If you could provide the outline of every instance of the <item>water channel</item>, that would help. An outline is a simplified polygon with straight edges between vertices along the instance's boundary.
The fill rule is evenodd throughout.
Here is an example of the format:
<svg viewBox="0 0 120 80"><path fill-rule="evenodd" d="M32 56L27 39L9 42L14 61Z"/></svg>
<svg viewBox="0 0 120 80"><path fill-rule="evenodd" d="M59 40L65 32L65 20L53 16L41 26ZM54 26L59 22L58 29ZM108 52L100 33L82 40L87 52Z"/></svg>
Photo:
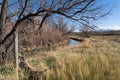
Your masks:
<svg viewBox="0 0 120 80"><path fill-rule="evenodd" d="M81 42L76 40L70 39L69 40L69 45L72 46L76 45L81 43Z"/></svg>

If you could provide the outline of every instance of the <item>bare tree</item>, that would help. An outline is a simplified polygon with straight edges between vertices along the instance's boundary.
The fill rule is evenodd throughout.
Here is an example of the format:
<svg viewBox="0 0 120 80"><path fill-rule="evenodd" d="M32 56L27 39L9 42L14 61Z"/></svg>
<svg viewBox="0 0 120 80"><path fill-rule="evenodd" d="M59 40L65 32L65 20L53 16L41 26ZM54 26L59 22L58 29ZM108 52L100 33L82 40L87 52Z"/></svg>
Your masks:
<svg viewBox="0 0 120 80"><path fill-rule="evenodd" d="M59 15L65 16L65 17L76 21L83 25L86 25L88 23L87 20L87 19L94 20L98 19L104 16L109 13L109 9L108 11L104 11L104 6L97 6L96 3L97 0L17 0L13 1L9 0L1 0L0 3L1 7L0 16L0 45L4 45L7 40L12 36L15 31L23 21L27 20L31 22L35 22L30 18L37 16L39 16L40 21L38 31L42 26L42 25L45 21L45 20L51 16L56 15L56 14ZM9 30L8 32L6 27L10 27L7 24L9 23L13 23L12 27L11 25Z"/></svg>
<svg viewBox="0 0 120 80"><path fill-rule="evenodd" d="M87 25L90 27L88 27L85 25L84 25L80 27L80 32L83 34L79 35L85 37L90 37L92 31L96 28L98 28L94 25Z"/></svg>
<svg viewBox="0 0 120 80"><path fill-rule="evenodd" d="M67 35L73 31L74 31L74 23L73 25L69 25L68 27L68 23L65 19L64 21L64 18L60 16L56 19L52 20L52 26L56 29L62 32L62 35L63 37Z"/></svg>

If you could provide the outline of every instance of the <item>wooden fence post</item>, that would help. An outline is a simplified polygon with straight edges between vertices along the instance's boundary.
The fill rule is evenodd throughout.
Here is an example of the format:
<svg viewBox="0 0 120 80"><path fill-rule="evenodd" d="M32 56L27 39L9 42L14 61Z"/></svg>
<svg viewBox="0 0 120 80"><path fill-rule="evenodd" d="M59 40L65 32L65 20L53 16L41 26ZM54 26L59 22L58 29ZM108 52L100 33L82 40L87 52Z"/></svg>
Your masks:
<svg viewBox="0 0 120 80"><path fill-rule="evenodd" d="M19 67L18 58L18 31L17 29L14 33L14 65L16 70L16 74L18 79L19 80L19 76L18 71Z"/></svg>

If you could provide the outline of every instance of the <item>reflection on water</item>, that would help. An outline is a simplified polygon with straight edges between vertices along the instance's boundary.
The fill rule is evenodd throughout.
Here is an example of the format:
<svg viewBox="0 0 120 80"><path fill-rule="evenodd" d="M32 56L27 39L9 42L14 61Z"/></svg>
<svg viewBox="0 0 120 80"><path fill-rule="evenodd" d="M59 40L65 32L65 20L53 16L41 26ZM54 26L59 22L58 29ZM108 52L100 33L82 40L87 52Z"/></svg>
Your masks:
<svg viewBox="0 0 120 80"><path fill-rule="evenodd" d="M69 39L69 45L72 46L77 45L75 44L80 44L80 41L72 40L74 39Z"/></svg>

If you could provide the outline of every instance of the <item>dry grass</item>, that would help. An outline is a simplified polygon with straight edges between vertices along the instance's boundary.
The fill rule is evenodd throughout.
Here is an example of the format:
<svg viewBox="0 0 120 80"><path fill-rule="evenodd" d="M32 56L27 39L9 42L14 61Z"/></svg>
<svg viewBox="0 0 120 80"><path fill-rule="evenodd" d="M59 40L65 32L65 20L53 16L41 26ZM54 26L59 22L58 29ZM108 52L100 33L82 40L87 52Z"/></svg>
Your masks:
<svg viewBox="0 0 120 80"><path fill-rule="evenodd" d="M86 42L82 43L82 45L78 45L74 47L61 48L54 51L47 52L43 54L38 54L31 58L28 58L27 61L32 67L37 70L41 70L48 69L45 76L47 80L120 80L120 44L112 41L101 40L91 39Z"/></svg>
<svg viewBox="0 0 120 80"><path fill-rule="evenodd" d="M0 80L17 80L16 73L15 75L15 70L12 64L7 64L3 66L0 66Z"/></svg>
<svg viewBox="0 0 120 80"><path fill-rule="evenodd" d="M43 54L37 54L26 60L31 67L32 65L32 68L39 71L43 71L46 69L47 69L46 73L44 75L46 78L46 80L120 80L120 43L119 43L112 41L103 40L91 39L86 39L85 42L81 43L81 45L77 45L73 47L67 46L48 52L44 52ZM7 64L4 66L0 66L0 80L17 80L15 72L15 69L14 69L12 64ZM27 80L28 75L24 72L25 73L20 72L22 78L23 76L24 80Z"/></svg>
<svg viewBox="0 0 120 80"><path fill-rule="evenodd" d="M101 36L95 35L97 36L92 35L91 38L100 39L113 40L120 40L120 36L116 36L118 35L114 36Z"/></svg>

